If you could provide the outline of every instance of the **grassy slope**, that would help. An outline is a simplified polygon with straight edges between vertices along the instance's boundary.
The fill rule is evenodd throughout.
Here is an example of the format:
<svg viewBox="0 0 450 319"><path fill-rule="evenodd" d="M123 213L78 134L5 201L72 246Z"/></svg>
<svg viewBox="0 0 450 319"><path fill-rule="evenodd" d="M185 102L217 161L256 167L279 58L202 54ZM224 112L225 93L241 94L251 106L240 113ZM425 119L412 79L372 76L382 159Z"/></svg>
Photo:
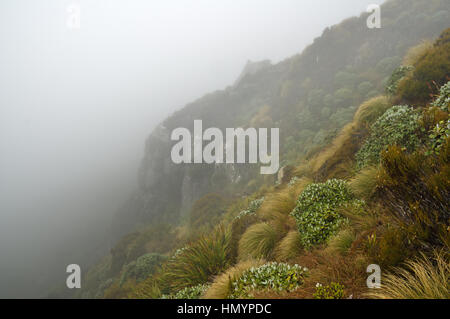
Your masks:
<svg viewBox="0 0 450 319"><path fill-rule="evenodd" d="M251 258L283 261L308 267L311 272L299 289L288 293L256 292L254 296L277 298L313 298L318 281L324 285L337 282L344 286L344 296L364 297L367 292L365 284L367 264L380 263L385 271L414 255L414 249L419 249L430 255L433 248L446 247L449 238L429 238L426 227L417 229L401 220L384 200L382 191L388 191L394 201L393 190L383 184L389 182L389 175L379 164L357 171L354 157L370 133L370 125L395 102L407 102L418 107L425 107L431 100L428 92L417 97L410 89L437 79L434 71L425 74L429 77L424 79L421 72L410 73L400 84L399 94L394 97L375 97L361 104L353 118L329 144L310 152L306 157L296 155L290 158L297 158L287 170L282 183L275 186L264 186L245 198L235 199L222 217L222 226L216 228L212 225L203 229L207 235L201 238L186 225L177 227L168 224L164 230L150 227L128 236L113 251L111 256L91 270L88 289L84 291L86 297L133 298L156 298L162 293L174 293L178 289L206 281L214 284L211 289L220 285L221 292L207 291L206 296L223 295L224 286L220 274L229 271L229 267L242 268ZM289 215L302 191L312 182L323 182L332 178L346 179L357 198L366 200L367 205L363 215L353 206L338 212L349 219L349 223L325 243L306 249L302 248L294 217ZM176 285L167 284L171 266L166 264L142 283L132 279L119 285L118 280L122 275L124 267L146 252L160 252L166 255L186 245L190 254L199 259L212 254L221 256L215 265L205 261L206 267L201 268L202 278L195 281L188 274L196 271L194 267L202 267L201 263L189 262L188 257L184 259L184 273L178 273ZM287 106L278 108L282 114L269 114L273 119L278 117L283 126L294 131L297 124L288 121L293 116L283 116L299 110L290 106L299 104L289 86L324 82L322 91L332 84L320 78L316 79L314 74L325 74L330 72L331 65L324 65L325 70L307 70L301 79L296 78L297 68L301 69L308 56L314 56L313 49L318 50L327 37L326 33L318 44L308 49L300 56L291 60L291 72L283 84L286 94L276 102ZM449 72L441 66L449 63L448 57L428 45L423 45L426 49L417 49L404 60L409 62L415 61L416 67L425 70L433 67L433 54L440 57L438 69L447 77ZM432 166L440 161L435 183L439 182L439 173L448 174L448 160L428 159L427 165ZM426 123L420 124L428 131L438 119L448 119L448 112L435 112ZM375 72L373 83L379 87L378 93L383 87L383 75ZM265 196L261 207L252 207L251 201ZM250 214L236 220L236 214L249 207ZM338 33L354 22L350 21L332 31ZM450 52L444 39L439 45L443 52ZM353 96L354 101L364 101L361 96ZM436 186L445 189L448 185L440 183ZM369 72L363 68L357 71L363 74ZM405 250L404 242L413 243ZM300 102L309 97L297 97ZM218 233L223 240L217 243ZM431 6L436 6L439 1L434 1ZM401 2L392 1L391 6ZM180 271L175 262L175 270Z"/></svg>

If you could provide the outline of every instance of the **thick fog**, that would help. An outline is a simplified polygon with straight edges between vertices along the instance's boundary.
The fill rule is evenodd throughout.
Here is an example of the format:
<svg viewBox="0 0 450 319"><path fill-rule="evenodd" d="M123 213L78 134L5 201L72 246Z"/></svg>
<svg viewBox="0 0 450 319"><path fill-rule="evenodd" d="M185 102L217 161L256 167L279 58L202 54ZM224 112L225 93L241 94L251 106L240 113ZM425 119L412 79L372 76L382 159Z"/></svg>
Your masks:
<svg viewBox="0 0 450 319"><path fill-rule="evenodd" d="M0 290L0 297L43 297L52 287L64 284L65 266L70 263L86 265L107 252L110 246L109 231L111 217L127 197L134 186L145 139L157 123L188 102L210 91L221 89L233 83L248 60L271 59L274 63L298 53L328 26L365 10L368 4L382 1L344 0L247 0L239 1L217 0L168 0L162 1L126 0L1 0L0 5ZM80 7L80 27L70 28L68 7L73 4Z"/></svg>

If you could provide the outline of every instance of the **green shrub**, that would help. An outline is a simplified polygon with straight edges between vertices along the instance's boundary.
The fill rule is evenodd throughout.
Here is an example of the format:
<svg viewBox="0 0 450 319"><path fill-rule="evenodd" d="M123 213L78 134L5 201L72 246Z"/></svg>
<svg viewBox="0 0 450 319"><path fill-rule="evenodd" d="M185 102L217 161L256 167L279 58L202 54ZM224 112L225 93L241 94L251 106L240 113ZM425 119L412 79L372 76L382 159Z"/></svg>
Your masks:
<svg viewBox="0 0 450 319"><path fill-rule="evenodd" d="M209 285L201 284L196 286L191 287L187 287L179 291L173 295L163 295L162 294L161 299L200 299L205 292L209 289Z"/></svg>
<svg viewBox="0 0 450 319"><path fill-rule="evenodd" d="M430 139L429 144L430 142L430 149L427 153L427 155L435 154L438 155L440 154L440 150L444 144L446 137L447 139L450 135L450 119L448 119L447 122L441 121L436 125L430 133L429 137Z"/></svg>
<svg viewBox="0 0 450 319"><path fill-rule="evenodd" d="M363 145L356 155L357 163L358 167L361 168L369 164L375 164L379 162L380 158L380 152L385 149L388 145L397 145L405 148L410 151L412 151L418 146L420 142L418 135L420 126L418 121L419 119L419 114L413 109L407 106L393 106L382 115L371 127L371 132L369 137Z"/></svg>
<svg viewBox="0 0 450 319"><path fill-rule="evenodd" d="M412 66L399 66L393 73L389 79L386 86L386 93L390 95L392 95L396 94L399 82L411 71L414 69Z"/></svg>
<svg viewBox="0 0 450 319"><path fill-rule="evenodd" d="M324 286L318 283L316 286L316 291L313 295L315 299L343 299L344 295L344 286L338 283L333 282L329 285Z"/></svg>
<svg viewBox="0 0 450 319"><path fill-rule="evenodd" d="M329 237L335 233L345 220L336 210L344 203L351 200L353 197L346 182L342 180L332 179L324 183L312 184L308 185L299 197L296 208L290 213L296 220L301 239L302 245L306 248L325 242Z"/></svg>
<svg viewBox="0 0 450 319"><path fill-rule="evenodd" d="M229 297L233 299L244 298L252 298L252 291L265 291L269 290L278 291L292 291L298 288L303 282L304 275L308 270L298 265L291 265L284 263L271 262L258 267L253 267L244 272L239 278L231 283L231 293Z"/></svg>
<svg viewBox="0 0 450 319"><path fill-rule="evenodd" d="M419 151L409 155L397 146L389 147L387 151L382 153L382 169L377 179L379 196L383 201L384 205L403 228L407 229L408 241L426 249L431 246L441 246L450 244L450 237L448 229L448 222L450 218L450 181L449 177L450 167L450 138L446 138L440 150L440 154L436 156L428 156Z"/></svg>
<svg viewBox="0 0 450 319"><path fill-rule="evenodd" d="M247 209L242 211L236 216L234 220L238 220L246 216L251 215L256 215L256 211L257 211L264 201L264 197L262 197L262 198L251 201Z"/></svg>
<svg viewBox="0 0 450 319"><path fill-rule="evenodd" d="M448 112L448 108L450 104L450 81L444 85L440 88L440 92L438 97L437 98L432 104L432 105L440 108L443 110Z"/></svg>
<svg viewBox="0 0 450 319"><path fill-rule="evenodd" d="M138 258L137 260L126 265L123 274L122 274L120 283L121 285L127 280L131 278L135 279L138 283L144 280L151 275L158 269L158 267L168 258L162 255L154 253L149 253L151 254L146 254Z"/></svg>

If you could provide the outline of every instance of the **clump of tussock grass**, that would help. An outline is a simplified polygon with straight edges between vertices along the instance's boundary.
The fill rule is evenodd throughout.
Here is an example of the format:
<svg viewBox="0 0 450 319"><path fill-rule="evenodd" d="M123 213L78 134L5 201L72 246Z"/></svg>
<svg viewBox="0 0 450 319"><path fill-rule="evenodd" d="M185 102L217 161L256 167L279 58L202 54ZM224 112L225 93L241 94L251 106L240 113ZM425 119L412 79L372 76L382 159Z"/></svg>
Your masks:
<svg viewBox="0 0 450 319"><path fill-rule="evenodd" d="M337 252L341 254L345 254L348 252L356 238L356 235L353 229L349 227L346 227L338 232L337 234L330 238L329 242L328 243L328 248L330 251Z"/></svg>
<svg viewBox="0 0 450 319"><path fill-rule="evenodd" d="M368 297L380 299L450 299L450 266L448 253L442 252L435 252L433 257L430 258L423 254L419 257L415 259L407 261L404 268L397 268L392 272L386 275L382 280L382 285L380 289L374 290L367 294Z"/></svg>
<svg viewBox="0 0 450 319"><path fill-rule="evenodd" d="M322 167L326 162L332 159L336 159L337 152L342 153L342 148L346 147L351 141L352 137L355 127L353 123L350 123L345 126L342 129L330 145L328 146L312 158L311 163L312 172L317 173ZM338 160L340 161L344 156L339 156Z"/></svg>
<svg viewBox="0 0 450 319"><path fill-rule="evenodd" d="M291 231L279 242L274 251L275 259L279 261L286 261L292 259L296 257L300 254L302 250L302 246L299 232L296 230Z"/></svg>
<svg viewBox="0 0 450 319"><path fill-rule="evenodd" d="M309 178L312 176L311 173L311 168L310 161L306 161L308 162L304 162L297 166L293 169L292 174L294 176L301 177L305 177Z"/></svg>
<svg viewBox="0 0 450 319"><path fill-rule="evenodd" d="M173 291L177 291L187 287L195 286L207 282L214 276L225 270L230 265L230 230L226 227L219 225L211 234L201 237L196 241L184 249L179 254L172 258L165 264L162 272L161 283L169 283L165 290Z"/></svg>
<svg viewBox="0 0 450 319"><path fill-rule="evenodd" d="M258 214L263 220L272 220L277 218L281 215L288 215L296 205L296 200L295 196L288 186L280 191L273 193L266 197L264 202L259 209Z"/></svg>
<svg viewBox="0 0 450 319"><path fill-rule="evenodd" d="M290 212L295 208L297 199L306 186L312 182L312 180L308 178L299 178L294 184L287 186L280 190L271 194L267 195L265 201L261 206L258 211L258 215L262 220L267 221L273 222L279 224L284 224L289 222L287 220Z"/></svg>
<svg viewBox="0 0 450 319"><path fill-rule="evenodd" d="M407 66L414 65L430 50L433 46L433 42L429 40L423 40L421 43L409 49L406 54L404 58L403 57L402 65Z"/></svg>
<svg viewBox="0 0 450 319"><path fill-rule="evenodd" d="M149 278L133 287L132 291L128 293L127 298L132 299L157 299L161 297L162 295L160 288L155 278L151 277Z"/></svg>
<svg viewBox="0 0 450 319"><path fill-rule="evenodd" d="M380 96L369 99L365 102L359 107L354 116L353 122L356 126L357 129L367 128L379 118L391 105L388 98L385 96Z"/></svg>
<svg viewBox="0 0 450 319"><path fill-rule="evenodd" d="M349 186L352 191L356 197L361 198L365 200L369 200L373 195L375 191L377 184L377 177L379 173L379 166L367 166L355 175L349 182Z"/></svg>
<svg viewBox="0 0 450 319"><path fill-rule="evenodd" d="M347 219L349 224L357 234L363 233L365 232L374 230L378 225L381 225L385 222L387 222L387 216L381 213L381 208L377 206L378 207L370 207L366 205L363 201L356 200L342 206L338 209L339 213Z"/></svg>
<svg viewBox="0 0 450 319"><path fill-rule="evenodd" d="M240 239L239 244L239 260L252 259L265 258L270 259L277 242L280 238L280 234L277 228L270 224L265 222L251 225Z"/></svg>
<svg viewBox="0 0 450 319"><path fill-rule="evenodd" d="M232 283L239 279L244 272L249 269L253 267L258 267L264 264L266 262L263 260L247 260L242 262L241 262L232 267L228 269L223 273L215 277L212 284L203 296L204 299L224 299L228 298L231 293Z"/></svg>

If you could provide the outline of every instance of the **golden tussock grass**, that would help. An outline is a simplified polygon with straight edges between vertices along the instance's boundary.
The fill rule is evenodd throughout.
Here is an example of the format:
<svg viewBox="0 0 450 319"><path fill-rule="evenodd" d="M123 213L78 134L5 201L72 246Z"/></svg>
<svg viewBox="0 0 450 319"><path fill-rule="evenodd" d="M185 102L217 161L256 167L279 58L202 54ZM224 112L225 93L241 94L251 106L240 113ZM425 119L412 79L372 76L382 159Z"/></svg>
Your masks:
<svg viewBox="0 0 450 319"><path fill-rule="evenodd" d="M397 268L392 272L382 278L382 285L380 289L373 290L366 294L367 297L381 299L450 299L450 266L448 254L442 251L436 253L430 258L423 254L419 257L415 259L407 261L404 268Z"/></svg>
<svg viewBox="0 0 450 319"><path fill-rule="evenodd" d="M378 166L368 166L356 174L349 182L349 186L353 193L359 198L367 200L371 198L375 191L377 184L377 180L380 170Z"/></svg>
<svg viewBox="0 0 450 319"><path fill-rule="evenodd" d="M346 227L338 232L337 234L330 238L329 243L328 241L328 246L326 249L330 251L330 252L337 253L344 255L349 251L352 246L352 245L356 238L356 235L353 229L349 227Z"/></svg>
<svg viewBox="0 0 450 319"><path fill-rule="evenodd" d="M311 168L310 161L308 161L300 164L293 169L292 174L293 176L302 177L310 177L312 176L311 172Z"/></svg>
<svg viewBox="0 0 450 319"><path fill-rule="evenodd" d="M430 40L424 40L419 44L409 49L402 62L403 65L406 66L415 65L433 46L433 42Z"/></svg>
<svg viewBox="0 0 450 319"><path fill-rule="evenodd" d="M380 207L365 207L363 212L361 209L352 205L344 205L338 209L339 213L348 219L351 227L355 233L360 234L369 231L373 231L377 226L389 221L389 217L382 212Z"/></svg>
<svg viewBox="0 0 450 319"><path fill-rule="evenodd" d="M332 143L325 148L313 157L308 165L302 168L309 167L312 174L321 180L325 180L331 178L345 178L352 175L354 156L368 131L369 126L391 106L390 102L388 98L384 96L378 96L367 101L362 104L355 113L353 121L344 126ZM295 170L300 171L302 165Z"/></svg>
<svg viewBox="0 0 450 319"><path fill-rule="evenodd" d="M385 113L387 109L391 106L389 99L385 96L377 96L366 101L360 105L354 116L353 122L357 129L366 128L375 122L381 115Z"/></svg>
<svg viewBox="0 0 450 319"><path fill-rule="evenodd" d="M231 291L231 284L236 280L247 270L253 267L257 267L262 265L266 262L263 260L247 260L242 262L241 262L225 271L225 272L215 277L213 283L203 296L202 299L226 299L230 295Z"/></svg>
<svg viewBox="0 0 450 319"><path fill-rule="evenodd" d="M296 230L292 230L279 242L275 249L274 254L276 261L286 261L292 259L296 257L301 253L302 249L299 232Z"/></svg>
<svg viewBox="0 0 450 319"><path fill-rule="evenodd" d="M312 182L312 180L308 178L304 177L299 179L295 184L291 186L287 185L282 189L272 193L266 195L265 199L258 211L258 215L264 220L269 221L279 219L281 215L288 216L291 211L295 208L297 199L306 186Z"/></svg>
<svg viewBox="0 0 450 319"><path fill-rule="evenodd" d="M312 164L312 172L317 173L320 168L330 159L335 156L336 152L350 139L352 134L354 130L354 126L353 123L349 123L344 127L333 141L332 143L319 153L311 160Z"/></svg>
<svg viewBox="0 0 450 319"><path fill-rule="evenodd" d="M266 222L252 225L246 231L241 238L239 242L238 252L238 256L239 260L254 259L261 258L265 258L270 259L277 242L284 234L280 234L279 229L268 223L264 223Z"/></svg>

